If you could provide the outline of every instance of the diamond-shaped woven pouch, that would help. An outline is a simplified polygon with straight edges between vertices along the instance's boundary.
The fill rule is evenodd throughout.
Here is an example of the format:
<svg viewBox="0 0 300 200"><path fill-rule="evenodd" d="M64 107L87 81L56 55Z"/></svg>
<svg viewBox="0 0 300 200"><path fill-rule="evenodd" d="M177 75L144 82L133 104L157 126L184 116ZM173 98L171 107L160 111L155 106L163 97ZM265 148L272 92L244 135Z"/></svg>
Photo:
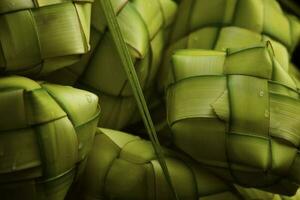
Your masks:
<svg viewBox="0 0 300 200"><path fill-rule="evenodd" d="M58 71L46 78L50 81L60 83L72 85L92 91L101 96L102 114L100 121L100 126L118 129L123 128L134 121L139 117L135 101L133 96L119 57L110 33L107 29L106 21L99 0L96 0L93 5L92 12L91 43L92 51L87 55L83 57L80 63ZM119 24L135 64L137 73L146 96L149 96L156 84L156 76L162 57L166 39L177 8L177 4L171 0L155 0L151 1L139 0L114 0L112 3L116 12Z"/></svg>
<svg viewBox="0 0 300 200"><path fill-rule="evenodd" d="M99 116L98 98L92 93L70 87L44 83L39 83L24 77L14 76L0 78L0 111L1 115L0 126L0 196L1 200L37 200L44 199L63 200L70 186L79 175L79 171L91 150Z"/></svg>
<svg viewBox="0 0 300 200"><path fill-rule="evenodd" d="M168 122L172 130L175 145L199 162L211 167L217 173L226 179L245 186L265 189L276 193L293 194L300 184L299 162L300 156L298 150L300 143L300 101L299 88L287 69L278 62L270 43L242 48L230 48L225 51L191 50L179 50L173 56L172 78L167 89L167 108ZM287 185L287 181L291 186L277 187L278 184Z"/></svg>
<svg viewBox="0 0 300 200"><path fill-rule="evenodd" d="M93 0L1 0L0 5L0 74L14 74L35 76L48 73L79 61L80 55L87 53L89 49L91 4Z"/></svg>
<svg viewBox="0 0 300 200"><path fill-rule="evenodd" d="M164 175L156 158L155 153L149 141L143 140L139 137L122 132L106 129L98 129L95 138L95 143L87 162L86 169L78 185L74 189L74 195L67 199L77 200L88 200L92 199L96 200L105 199L124 199L171 200L172 198L169 188L165 180ZM167 165L170 171L170 174L177 192L179 199L185 199L194 200L198 199L213 200L235 200L239 199L230 185L192 161L181 155L169 150L164 149Z"/></svg>
<svg viewBox="0 0 300 200"><path fill-rule="evenodd" d="M205 49L224 50L228 48L240 48L257 44L263 41L272 41L273 48L277 57L278 62L282 65L287 68L289 64L291 54L299 41L300 35L300 26L299 19L284 12L276 0L213 0L209 1L203 0L183 0L180 3L167 49L164 56L164 61L158 74L159 78L159 90L163 92L167 82L171 66L171 59L173 52L179 49Z"/></svg>

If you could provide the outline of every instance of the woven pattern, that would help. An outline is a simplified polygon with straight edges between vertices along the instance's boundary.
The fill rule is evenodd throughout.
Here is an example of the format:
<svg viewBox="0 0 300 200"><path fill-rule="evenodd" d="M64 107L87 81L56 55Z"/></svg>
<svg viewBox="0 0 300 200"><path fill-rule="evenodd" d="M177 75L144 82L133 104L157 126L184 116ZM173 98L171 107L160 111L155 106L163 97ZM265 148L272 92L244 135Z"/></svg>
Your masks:
<svg viewBox="0 0 300 200"><path fill-rule="evenodd" d="M284 14L276 0L214 0L210 1L202 0L182 0L178 10L178 15L173 28L169 47L166 52L164 62L161 70L159 74L159 90L162 92L167 83L169 71L171 67L171 56L176 49L191 49L189 48L223 50L227 48L239 48L257 44L263 41L271 41L278 61L281 65L287 68L289 64L289 54L292 53L300 38L300 24L297 18Z"/></svg>
<svg viewBox="0 0 300 200"><path fill-rule="evenodd" d="M11 74L34 75L45 74L79 61L80 55L85 53L90 49L89 45L90 31L91 0L8 0L2 0L0 4L0 25L1 29L0 36L0 70L2 74Z"/></svg>
<svg viewBox="0 0 300 200"><path fill-rule="evenodd" d="M92 147L95 132L99 115L98 98L91 93L69 87L43 83L39 83L23 77L12 76L0 79L0 111L2 114L0 122L0 189L1 199L6 200L15 200L23 199L27 200L44 199L63 200L78 171L81 166L82 161L86 160L87 155Z"/></svg>
<svg viewBox="0 0 300 200"><path fill-rule="evenodd" d="M237 190L242 197L246 200L299 200L300 198L300 190L293 196L291 197L278 195L278 194L271 193L251 188L243 188L239 186L236 186Z"/></svg>
<svg viewBox="0 0 300 200"><path fill-rule="evenodd" d="M300 104L299 89L293 80L279 63L274 55L270 43L261 45L240 49L229 49L225 51L181 50L174 54L173 59L174 66L172 70L173 74L173 82L167 90L167 99L168 121L174 135L174 141L176 145L196 160L209 166L214 167L217 172L227 179L246 186L262 188L267 188L272 191L291 195L297 187L290 187L290 192L271 187L275 183L288 179L292 182L300 184L299 173L299 161L300 155L298 151L300 140Z"/></svg>
<svg viewBox="0 0 300 200"><path fill-rule="evenodd" d="M103 108L103 112L100 121L100 126L118 129L122 128L127 125L138 116L136 105L125 73L110 34L107 28L104 15L99 2L95 1L93 6L91 40L92 50L88 55L84 56L80 63L53 74L49 79L54 82L74 85L92 91L101 96L101 104ZM125 0L112 1L112 2L118 16L118 20L126 42L132 55L141 84L145 92L149 94L155 83L155 79L165 44L165 37L168 33L168 29L172 21L177 8L175 3L170 0L156 0L152 1L136 0L129 1Z"/></svg>
<svg viewBox="0 0 300 200"><path fill-rule="evenodd" d="M159 164L155 157L155 153L150 143L135 136L131 135L125 133L107 129L99 129L96 136L93 149L88 159L86 170L81 183L78 188L73 189L82 195L75 195L79 200L121 199L168 200L172 197ZM180 199L196 200L200 198L206 200L234 200L239 198L234 195L230 187L224 182L201 167L192 162L187 161L184 157L177 155L173 152L165 150L167 164ZM71 197L72 200L77 198Z"/></svg>

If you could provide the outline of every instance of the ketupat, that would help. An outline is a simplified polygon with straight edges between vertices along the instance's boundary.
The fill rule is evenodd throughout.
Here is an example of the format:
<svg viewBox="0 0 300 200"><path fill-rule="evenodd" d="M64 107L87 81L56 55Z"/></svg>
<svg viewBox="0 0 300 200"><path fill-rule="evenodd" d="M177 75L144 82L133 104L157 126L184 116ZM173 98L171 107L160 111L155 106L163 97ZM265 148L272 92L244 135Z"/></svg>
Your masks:
<svg viewBox="0 0 300 200"><path fill-rule="evenodd" d="M289 61L288 56L288 51L286 51L285 47L282 48L280 43L279 42L276 48L276 44L277 44L273 39L273 43L272 41L274 47L275 53L277 56L278 62L282 65L285 70L290 72L290 75L294 75L296 70L292 67L288 67L289 65L289 63L285 61ZM240 43L240 41L236 41L236 44L233 40L233 38L229 33L227 39L224 43L222 48L226 48L228 44L240 45L244 43ZM118 124L118 122L114 121L117 115L115 115L111 118L112 120L110 121L108 120L109 123ZM118 179L119 177L116 178L113 178L116 184L121 184L122 182L123 181ZM109 195L113 195L115 191L111 191L107 194ZM119 171L125 170L126 167L122 168L118 168L117 170L121 170ZM133 179L140 179L140 177L138 176L134 176ZM71 79L74 77L70 76L65 76L64 79L71 77ZM140 4L140 6L144 4L146 2L139 1L143 3ZM156 21L151 19L151 17L147 18L151 21ZM271 40L270 38L266 38L263 40ZM254 44L256 41L253 43L252 42L251 40L249 44ZM246 38L238 33L236 34L240 36ZM138 55L136 55L133 51L133 55L138 57ZM138 14L148 13L146 12L142 12ZM224 199L224 197L219 197L219 199ZM195 41L191 41L191 43L194 42L197 44L195 39ZM72 102L69 98L68 102ZM124 112L127 116L129 114L125 112ZM124 123L124 124L128 124L128 121ZM97 19L102 19L100 18L102 17L98 18L98 16L97 15ZM128 195L129 194L124 194L124 196ZM72 96L74 97L78 96L76 95ZM218 199L216 196L214 199ZM258 36L256 39L261 37ZM115 3L116 3L116 1L112 1ZM91 89L91 88L86 87L86 88ZM117 110L116 112L118 114L119 114ZM129 120L125 118L123 118L126 120ZM105 27L105 22L104 25L103 27ZM292 33L297 33L297 31L295 32ZM294 80L296 76L294 76ZM129 93L130 95L130 91L128 91ZM107 102L111 101L109 100L110 101L105 101ZM296 36L298 35L296 34L295 34ZM209 42L209 40L206 41ZM280 41L281 43L283 42L281 41ZM107 90L110 91L110 90L111 89ZM8 191L7 189L6 193ZM250 36L248 37L251 38ZM158 52L160 51L155 51ZM106 57L105 55L104 58ZM228 187L223 187L226 188ZM234 2L233 0L232 2ZM135 21L134 19L133 21ZM134 33L133 35L135 35ZM250 35L252 34L248 34ZM258 41L260 41L259 39ZM239 47L241 46L237 46ZM91 74L93 74L92 72ZM71 75L70 73L69 75ZM132 102L134 102L133 100ZM129 105L128 103L127 105ZM126 107L125 105L124 107ZM131 121L130 119L129 121ZM117 189L119 189L118 187ZM276 196L275 198L277 198ZM145 16L144 17L145 19ZM231 42L228 42L229 41ZM226 43L227 42L229 43Z"/></svg>
<svg viewBox="0 0 300 200"><path fill-rule="evenodd" d="M182 0L179 6L177 18L175 20L168 47L165 53L164 60L159 73L159 89L162 93L168 79L169 71L171 67L171 59L173 52L177 49L206 49L223 50L229 48L240 48L257 44L263 41L271 41L274 50L279 63L287 69L289 64L291 54L299 41L300 35L300 22L296 17L285 14L276 0L213 0L209 1L203 0Z"/></svg>
<svg viewBox="0 0 300 200"><path fill-rule="evenodd" d="M106 22L99 0L97 0L93 3L91 41L92 50L89 54L83 57L80 63L58 71L47 77L47 80L58 83L71 85L92 91L101 97L100 102L103 108L99 126L117 129L122 129L138 119L140 119L134 99L119 57L109 31L106 26ZM172 0L156 0L152 1L136 0L114 0L112 2L116 11L119 23L135 64L136 70L145 93L149 98L156 84L155 80L162 56L165 45L166 38L169 32L169 28L172 22L176 12L177 6Z"/></svg>
<svg viewBox="0 0 300 200"><path fill-rule="evenodd" d="M299 189L295 196L292 197L284 196L276 194L263 191L252 188L245 188L238 186L236 186L237 190L244 200L299 200L300 198L300 191Z"/></svg>
<svg viewBox="0 0 300 200"><path fill-rule="evenodd" d="M262 44L262 45L238 49L229 49L225 51L181 50L174 54L172 71L173 81L167 89L167 99L168 121L172 131L175 145L198 161L212 168L214 172L226 179L245 186L260 188L288 195L294 194L300 182L298 169L299 161L299 155L297 149L299 145L300 115L300 102L298 89L293 80L277 61L270 46ZM276 184L287 184L291 184L288 190L276 186Z"/></svg>
<svg viewBox="0 0 300 200"><path fill-rule="evenodd" d="M1 74L15 74L35 76L45 74L79 61L80 55L87 53L90 49L89 45L90 27L91 4L93 0L24 0L20 1L14 0L2 0L0 4L0 25L1 29L0 34L0 68Z"/></svg>
<svg viewBox="0 0 300 200"><path fill-rule="evenodd" d="M176 19L175 19L167 47L164 53L163 61L158 74L158 90L161 96L165 97L165 89L169 79L171 66L172 66L171 59L174 52L179 49L212 49L221 51L230 48L241 48L258 44L264 41L270 41L278 61L284 68L287 71L295 73L295 68L289 70L291 56L299 41L300 35L300 22L296 17L286 14L275 0L259 1L261 0L216 0L209 1L202 0L182 0L179 5ZM161 138L172 138L164 119L156 124L165 124L160 132ZM161 109L158 105L154 110L158 120L165 116L165 109ZM271 23L274 28L270 29L268 23ZM281 29L281 35L275 31ZM273 15L266 14L271 12Z"/></svg>
<svg viewBox="0 0 300 200"><path fill-rule="evenodd" d="M133 135L118 131L100 128L97 132L93 149L88 159L85 172L80 183L77 188L74 188L74 194L69 199L91 200L114 199L137 199L141 200L164 199L162 200L172 199L170 191L165 181L164 176L156 158L155 154L150 142ZM180 199L196 200L200 198L204 200L236 200L240 199L234 188L197 164L187 158L172 151L165 149L166 160L171 176Z"/></svg>
<svg viewBox="0 0 300 200"><path fill-rule="evenodd" d="M98 97L91 93L70 87L44 83L39 83L24 77L13 76L9 77L0 78L0 111L2 115L0 123L0 200L39 200L44 199L59 200L63 200L71 185L78 175L83 166L88 154L92 147L95 132L99 116Z"/></svg>
<svg viewBox="0 0 300 200"><path fill-rule="evenodd" d="M300 35L300 24L298 19L283 12L278 3L274 0L261 1L239 0L228 1L224 0L202 1L185 0L180 3L178 11L178 15L171 35L169 47L165 54L163 65L159 74L160 78L159 90L163 92L174 72L171 64L178 64L170 61L175 49L212 49L223 51L229 48L249 48L261 43L263 41L268 42L272 52L276 58L276 67L274 68L273 75L276 80L291 88L294 91L289 94L298 99L298 94L297 81L294 74L296 70L290 66L290 55L299 41ZM223 164L218 162L221 158L225 158L224 167L231 168L226 162L230 163L223 154L221 146L222 142L214 141L213 137L216 133L207 134L208 128L217 129L216 124L208 126L207 122L201 125L197 123L197 118L201 119L199 112L203 114L202 119L208 118L214 114L203 107L203 104L208 103L208 108L215 102L209 102L210 98L209 93L217 92L218 89L212 86L217 84L218 80L207 82L203 81L197 83L196 77L192 78L195 82L188 86L183 85L189 80L184 79L176 83L178 90L171 92L173 86L167 89L169 91L167 98L171 101L167 101L169 123L173 128L173 141L175 141L175 145L185 152L193 156L194 159L210 165L219 166ZM213 68L207 69L214 64L217 66L223 61L219 59L212 60L208 57L202 56L202 63L197 60L197 55L191 55L181 59L181 65L191 65L185 71L178 66L177 76L182 77L204 72L206 68L208 74L213 72ZM288 119L285 124L290 127L288 132L292 132L291 135L297 134L297 115L298 109L297 102L293 109L294 114L289 123ZM265 188L265 189L291 195L297 190L298 184L291 183L295 186ZM262 186L266 182L257 180L262 177L249 176L247 182L245 177L243 184L250 186ZM290 181L294 182L298 174L292 170L299 164L295 163L292 169L287 169L285 173L291 173ZM257 55L254 54L245 60L240 60L241 64L251 63ZM239 105L242 107L247 104L247 100L233 102L233 106ZM250 159L244 153L233 151L235 154L241 156L237 159ZM225 114L226 109L222 111L221 107L227 105L218 101L220 109L218 115ZM260 62L253 62L252 70L259 70ZM297 157L296 152L297 143L294 143L293 156L290 161ZM207 96L198 97L200 91L206 91ZM255 159L255 150L247 152L253 156L249 157ZM180 119L173 121L174 113L177 113ZM231 173L226 176L231 178L240 183ZM277 131L279 135L287 137L288 134ZM249 78L244 85L253 84ZM217 117L225 122L226 116ZM190 133L190 128L194 126L194 134ZM193 115L195 119L185 123L188 118L193 118ZM178 129L174 132L177 122L183 126L178 125ZM219 170L219 174L226 174L226 171ZM248 128L248 132L253 127L247 124ZM216 159L211 158L213 151ZM172 104L172 99L176 101L176 105ZM219 137L225 136L220 131ZM181 99L179 96L179 89L181 92ZM279 159L280 157L275 155L273 157ZM228 97L224 95L224 101ZM211 146L211 142L217 142ZM259 107L264 106L258 103ZM261 76L261 71L257 73ZM201 89L204 89L199 91L195 88ZM219 149L219 154L215 152ZM265 92L261 95L265 96ZM197 137L202 139L197 140Z"/></svg>
<svg viewBox="0 0 300 200"><path fill-rule="evenodd" d="M85 171L81 177L78 185L71 190L67 199L90 200L115 199L170 199L170 194L162 173L159 167L152 147L149 141L142 140L139 137L118 131L99 128L97 132L93 149L88 159ZM165 153L168 165L180 198L192 200L194 199L215 200L232 200L236 199L253 200L294 200L298 199L299 194L294 197L286 197L275 194L253 189L244 188L236 185L237 191L229 184L220 179L198 164L186 157L173 151L165 149Z"/></svg>

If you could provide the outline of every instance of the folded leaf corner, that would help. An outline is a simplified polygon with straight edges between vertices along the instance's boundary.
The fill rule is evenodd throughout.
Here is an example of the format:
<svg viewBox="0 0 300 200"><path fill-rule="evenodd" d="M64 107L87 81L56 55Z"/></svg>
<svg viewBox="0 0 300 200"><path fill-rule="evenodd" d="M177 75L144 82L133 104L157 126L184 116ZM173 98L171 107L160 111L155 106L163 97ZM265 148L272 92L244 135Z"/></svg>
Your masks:
<svg viewBox="0 0 300 200"><path fill-rule="evenodd" d="M217 100L211 104L211 106L214 112L220 120L227 122L229 122L230 116L229 101L228 90L225 90L219 98L217 98Z"/></svg>

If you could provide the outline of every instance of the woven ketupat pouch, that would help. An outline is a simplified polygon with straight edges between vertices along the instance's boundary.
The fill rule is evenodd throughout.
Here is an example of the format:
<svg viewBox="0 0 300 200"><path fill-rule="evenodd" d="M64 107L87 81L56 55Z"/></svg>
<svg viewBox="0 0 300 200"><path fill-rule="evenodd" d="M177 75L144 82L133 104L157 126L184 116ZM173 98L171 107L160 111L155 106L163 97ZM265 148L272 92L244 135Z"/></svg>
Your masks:
<svg viewBox="0 0 300 200"><path fill-rule="evenodd" d="M199 162L206 165L224 178L242 185L259 188L277 193L288 194L293 194L300 183L299 163L300 155L298 151L300 139L300 109L299 90L287 71L277 61L270 43L240 49L228 49L224 51L186 50L177 51L173 57L172 79L167 91L167 108L168 122L172 130L175 145ZM288 187L277 186L281 184Z"/></svg>
<svg viewBox="0 0 300 200"><path fill-rule="evenodd" d="M276 53L278 61L281 65L289 64L289 57L293 52L299 41L300 37L300 26L299 19L284 12L284 11L276 0L184 0L179 5L177 18L174 21L174 27L171 34L169 46L165 52L164 60L159 75L159 90L163 92L169 71L171 67L171 59L173 52L179 49L206 49L223 50L229 48L241 48L257 44L263 41L272 41L274 49ZM279 58L278 54L286 54L283 60Z"/></svg>
<svg viewBox="0 0 300 200"><path fill-rule="evenodd" d="M79 61L80 55L89 51L90 26L91 4L93 0L2 0L0 3L0 69L1 73L8 74L34 75L45 74Z"/></svg>
<svg viewBox="0 0 300 200"><path fill-rule="evenodd" d="M99 126L115 129L121 129L140 119L135 101L130 86L123 68L110 32L107 27L106 20L99 0L96 0L92 6L91 45L91 52L81 58L80 62L53 73L46 79L56 83L73 85L93 92L101 97L102 114L100 120ZM177 9L176 3L171 0L155 0L151 1L139 0L132 1L124 0L114 0L112 3L125 41L132 56L139 79L146 96L150 96L150 94L156 86L156 77L166 42L166 38Z"/></svg>
<svg viewBox="0 0 300 200"><path fill-rule="evenodd" d="M133 135L114 130L99 128L96 134L93 148L88 158L86 170L80 181L78 187L74 188L74 196L70 196L69 200L83 200L120 199L171 200L173 199L161 168L156 157L154 150L150 142ZM164 149L167 165L179 198L193 200L199 199L208 200L235 200L239 199L232 187L232 186L213 174L206 170L200 165L168 149Z"/></svg>
<svg viewBox="0 0 300 200"><path fill-rule="evenodd" d="M99 115L98 97L91 93L70 87L56 85L44 83L39 83L23 77L12 76L0 79L0 113L2 113L0 123L0 188L1 200L39 200L43 199L56 200L63 200L71 184L77 176L82 165L92 147L95 132Z"/></svg>

